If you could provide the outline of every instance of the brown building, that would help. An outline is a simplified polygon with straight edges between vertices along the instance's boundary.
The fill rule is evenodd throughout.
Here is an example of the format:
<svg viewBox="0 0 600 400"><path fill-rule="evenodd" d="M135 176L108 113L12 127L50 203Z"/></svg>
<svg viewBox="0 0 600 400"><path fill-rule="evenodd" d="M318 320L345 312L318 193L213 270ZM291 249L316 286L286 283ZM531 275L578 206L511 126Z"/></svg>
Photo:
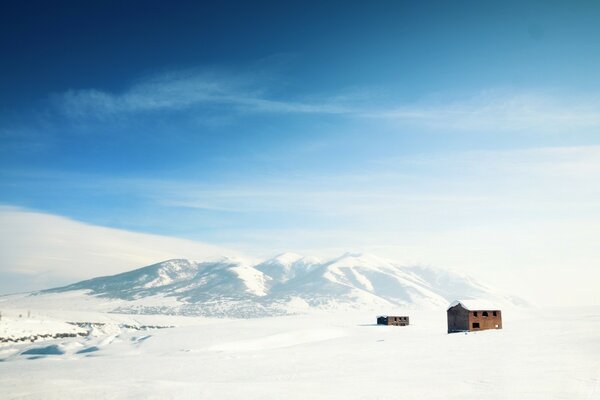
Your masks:
<svg viewBox="0 0 600 400"><path fill-rule="evenodd" d="M471 331L476 331L490 329L502 329L502 317L501 312L498 307L491 304L476 300L460 300L453 302L447 310L448 326L448 333Z"/></svg>
<svg viewBox="0 0 600 400"><path fill-rule="evenodd" d="M377 324L380 325L386 325L405 326L409 325L409 317L407 316L378 316L377 319Z"/></svg>

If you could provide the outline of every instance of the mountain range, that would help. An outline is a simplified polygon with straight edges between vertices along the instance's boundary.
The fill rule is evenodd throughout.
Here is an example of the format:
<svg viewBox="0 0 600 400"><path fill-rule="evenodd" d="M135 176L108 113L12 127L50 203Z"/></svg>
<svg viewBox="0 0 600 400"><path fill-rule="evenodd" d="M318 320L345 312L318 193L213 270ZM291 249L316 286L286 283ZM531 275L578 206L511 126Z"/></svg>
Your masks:
<svg viewBox="0 0 600 400"><path fill-rule="evenodd" d="M402 266L370 254L346 254L330 260L323 261L317 258L286 253L254 265L232 257L206 261L194 261L183 259L173 259L116 275L95 278L66 286L33 293L32 296L44 297L62 294L105 300L103 307L111 312L139 314L167 314L230 317L255 317L301 313L313 310L350 310L367 309L386 313L402 308L443 308L457 298L484 298L500 304L522 303L521 299L501 294L469 277L436 268L420 266Z"/></svg>

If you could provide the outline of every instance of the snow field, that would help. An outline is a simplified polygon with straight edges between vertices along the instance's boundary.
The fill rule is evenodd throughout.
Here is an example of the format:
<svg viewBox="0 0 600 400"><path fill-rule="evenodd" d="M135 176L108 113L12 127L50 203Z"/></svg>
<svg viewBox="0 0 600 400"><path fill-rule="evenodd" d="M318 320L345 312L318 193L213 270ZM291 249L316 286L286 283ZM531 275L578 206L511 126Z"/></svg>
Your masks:
<svg viewBox="0 0 600 400"><path fill-rule="evenodd" d="M133 332L127 331L105 336L67 339L33 344L15 345L0 352L0 399L66 399L82 397L104 399L142 398L271 399L418 399L597 399L600 393L600 307L574 309L510 311L503 313L505 330L447 335L445 311L409 311L412 325L405 327L375 326L375 315L368 313L327 313L242 320L212 320L196 319L197 323L175 328ZM47 348L46 354L22 354L36 348Z"/></svg>

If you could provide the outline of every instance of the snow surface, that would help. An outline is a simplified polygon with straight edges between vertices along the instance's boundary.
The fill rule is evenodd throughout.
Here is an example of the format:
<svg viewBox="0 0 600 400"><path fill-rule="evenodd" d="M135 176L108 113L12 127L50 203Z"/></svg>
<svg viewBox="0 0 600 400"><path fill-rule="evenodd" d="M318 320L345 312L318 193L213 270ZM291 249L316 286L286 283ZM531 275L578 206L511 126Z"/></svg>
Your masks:
<svg viewBox="0 0 600 400"><path fill-rule="evenodd" d="M78 327L59 320L46 318L42 319L10 316L3 315L0 325L0 338L13 339L13 340L30 338L35 335L44 335L51 336L59 334L74 334L87 333L84 329Z"/></svg>
<svg viewBox="0 0 600 400"><path fill-rule="evenodd" d="M411 316L411 325L406 327L376 326L374 313L367 312L314 312L302 315L247 319L217 319L147 315L123 315L49 308L31 311L32 325L18 316L21 311L0 307L3 311L0 332L17 331L25 326L54 327L72 320L115 324L111 332L95 331L84 337L74 337L35 343L10 344L0 348L0 399L166 399L451 399L551 399L588 400L600 398L600 307L545 310L523 309L503 310L503 329L463 334L446 334L446 309L424 311L399 308L393 314ZM178 325L174 328L137 330L122 326L142 323L157 325Z"/></svg>

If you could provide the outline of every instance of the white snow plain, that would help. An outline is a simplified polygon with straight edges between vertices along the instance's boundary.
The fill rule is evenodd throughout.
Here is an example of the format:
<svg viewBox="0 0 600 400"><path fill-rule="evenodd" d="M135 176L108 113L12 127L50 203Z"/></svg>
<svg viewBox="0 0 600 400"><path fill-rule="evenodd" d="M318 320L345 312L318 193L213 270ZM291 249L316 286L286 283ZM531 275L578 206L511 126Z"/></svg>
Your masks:
<svg viewBox="0 0 600 400"><path fill-rule="evenodd" d="M157 315L128 315L79 311L72 315L67 311L32 310L30 323L17 316L21 311L3 310L0 332L18 334L19 329L41 326L56 330L71 320L103 323L91 329L89 335L27 343L5 343L0 348L0 399L397 399L600 399L600 307L547 309L503 309L503 329L464 334L446 334L446 309L423 311L398 309L396 314L411 316L409 327L377 326L372 312L335 312L235 320ZM135 330L142 325L177 326L173 328Z"/></svg>

